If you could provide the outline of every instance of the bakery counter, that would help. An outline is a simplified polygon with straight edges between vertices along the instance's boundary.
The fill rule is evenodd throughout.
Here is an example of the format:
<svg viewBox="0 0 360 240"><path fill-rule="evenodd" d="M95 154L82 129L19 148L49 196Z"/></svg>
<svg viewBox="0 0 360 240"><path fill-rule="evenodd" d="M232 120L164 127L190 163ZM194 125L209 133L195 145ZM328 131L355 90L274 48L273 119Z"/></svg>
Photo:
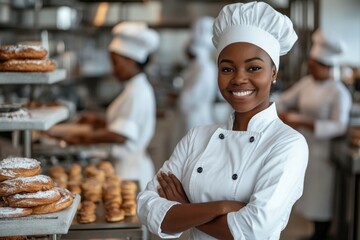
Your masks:
<svg viewBox="0 0 360 240"><path fill-rule="evenodd" d="M92 223L82 224L77 222L75 217L70 227L69 231L66 235L62 235L61 239L82 239L97 238L102 239L106 238L127 239L149 239L149 235L146 227L141 224L137 216L126 216L124 220L117 222L110 223L105 221L105 216L103 203L99 202L96 211L96 221Z"/></svg>
<svg viewBox="0 0 360 240"><path fill-rule="evenodd" d="M334 141L332 148L332 160L336 167L336 171L335 212L334 220L335 218L336 239L349 240L360 240L360 213L359 209L360 193L360 148L351 147L346 140Z"/></svg>

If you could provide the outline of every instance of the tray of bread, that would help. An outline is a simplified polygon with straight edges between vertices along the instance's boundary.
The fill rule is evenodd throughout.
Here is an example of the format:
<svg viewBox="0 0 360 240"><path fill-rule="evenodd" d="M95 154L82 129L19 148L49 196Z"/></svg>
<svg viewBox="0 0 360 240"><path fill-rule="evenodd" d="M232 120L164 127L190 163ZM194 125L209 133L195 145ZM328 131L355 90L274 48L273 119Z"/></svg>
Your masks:
<svg viewBox="0 0 360 240"><path fill-rule="evenodd" d="M0 84L51 84L66 78L66 69L57 69L56 63L52 60L48 58L48 51L43 47L39 45L31 45L19 44L15 45L4 45L0 46Z"/></svg>
<svg viewBox="0 0 360 240"><path fill-rule="evenodd" d="M141 228L141 225L136 215L136 199L139 189L139 185L137 181L123 179L119 176L115 174L114 168L111 162L106 160L102 160L95 163L87 163L85 166L78 163L73 163L67 167L56 165L49 169L49 175L56 182L58 186L65 187L75 194L81 195L81 202L79 205L76 216L73 220L70 230L100 229L119 228Z"/></svg>
<svg viewBox="0 0 360 240"><path fill-rule="evenodd" d="M14 236L52 234L63 234L67 233L77 210L80 200L80 196L72 193L67 189L57 185L55 181L49 176L41 174L42 170L40 164L36 159L16 157L10 157L0 161L0 236Z"/></svg>

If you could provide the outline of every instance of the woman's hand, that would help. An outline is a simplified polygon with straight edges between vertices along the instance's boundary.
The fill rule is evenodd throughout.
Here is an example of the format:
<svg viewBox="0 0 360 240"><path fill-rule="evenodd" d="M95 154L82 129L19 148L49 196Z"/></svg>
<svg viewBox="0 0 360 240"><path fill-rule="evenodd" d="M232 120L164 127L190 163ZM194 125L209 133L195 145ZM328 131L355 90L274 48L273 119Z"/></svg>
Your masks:
<svg viewBox="0 0 360 240"><path fill-rule="evenodd" d="M159 183L158 192L160 196L167 199L167 200L180 202L180 203L184 204L185 203L189 203L189 201L181 183L174 174L171 173L167 174L163 172L160 172L157 176L157 178Z"/></svg>

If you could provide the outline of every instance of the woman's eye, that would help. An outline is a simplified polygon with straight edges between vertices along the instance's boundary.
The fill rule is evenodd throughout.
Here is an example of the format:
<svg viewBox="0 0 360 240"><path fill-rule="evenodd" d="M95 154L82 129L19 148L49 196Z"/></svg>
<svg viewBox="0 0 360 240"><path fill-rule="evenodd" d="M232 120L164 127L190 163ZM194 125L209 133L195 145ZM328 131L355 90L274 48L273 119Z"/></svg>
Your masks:
<svg viewBox="0 0 360 240"><path fill-rule="evenodd" d="M222 69L221 67L221 72L228 73L233 72L233 69L228 67L223 67Z"/></svg>
<svg viewBox="0 0 360 240"><path fill-rule="evenodd" d="M254 72L258 71L262 68L257 66L251 66L253 67L249 67L249 71Z"/></svg>

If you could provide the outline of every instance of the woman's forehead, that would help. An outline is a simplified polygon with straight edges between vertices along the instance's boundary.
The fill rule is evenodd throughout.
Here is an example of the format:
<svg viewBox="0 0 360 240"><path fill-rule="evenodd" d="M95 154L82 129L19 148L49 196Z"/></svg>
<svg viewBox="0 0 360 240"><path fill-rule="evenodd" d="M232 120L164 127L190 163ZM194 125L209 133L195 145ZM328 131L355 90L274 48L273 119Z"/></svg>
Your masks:
<svg viewBox="0 0 360 240"><path fill-rule="evenodd" d="M245 42L237 42L228 45L220 52L219 56L219 60L223 59L224 58L249 58L258 57L271 60L269 55L261 48L253 44Z"/></svg>

